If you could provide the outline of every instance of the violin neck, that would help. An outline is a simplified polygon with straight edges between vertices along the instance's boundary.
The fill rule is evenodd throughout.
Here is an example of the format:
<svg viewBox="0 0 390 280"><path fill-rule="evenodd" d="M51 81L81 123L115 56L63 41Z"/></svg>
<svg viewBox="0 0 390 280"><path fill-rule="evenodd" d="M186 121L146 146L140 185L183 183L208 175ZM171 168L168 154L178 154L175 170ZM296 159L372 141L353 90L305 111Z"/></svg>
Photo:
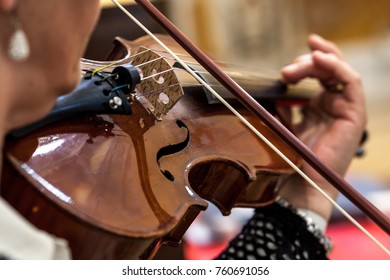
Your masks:
<svg viewBox="0 0 390 280"><path fill-rule="evenodd" d="M280 80L282 79L269 75L265 75L261 73L244 70L238 70L227 67L223 70L247 92L258 101L267 101L288 102L294 104L298 103L298 104L307 102L310 99L318 92L320 88L317 82L313 80L307 79L296 85L287 85ZM203 71L202 68L196 69L199 65L193 66L200 77L204 80L223 98L230 101L235 100L234 96L214 78L209 74ZM219 103L219 100L210 92L206 89L204 89L209 104ZM183 84L184 89L196 88L203 87L196 82L188 82Z"/></svg>

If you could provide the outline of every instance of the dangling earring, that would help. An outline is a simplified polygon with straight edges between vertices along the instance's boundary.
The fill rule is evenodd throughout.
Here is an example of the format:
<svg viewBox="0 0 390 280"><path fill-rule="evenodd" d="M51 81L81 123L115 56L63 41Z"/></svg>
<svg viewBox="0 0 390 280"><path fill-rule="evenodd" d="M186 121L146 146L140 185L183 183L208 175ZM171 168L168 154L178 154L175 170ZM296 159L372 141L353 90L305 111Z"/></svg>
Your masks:
<svg viewBox="0 0 390 280"><path fill-rule="evenodd" d="M16 14L12 15L12 19L14 30L12 35L11 36L8 50L8 54L9 58L15 61L23 61L27 59L29 57L30 51L28 40L25 33L22 28L21 24L17 18Z"/></svg>

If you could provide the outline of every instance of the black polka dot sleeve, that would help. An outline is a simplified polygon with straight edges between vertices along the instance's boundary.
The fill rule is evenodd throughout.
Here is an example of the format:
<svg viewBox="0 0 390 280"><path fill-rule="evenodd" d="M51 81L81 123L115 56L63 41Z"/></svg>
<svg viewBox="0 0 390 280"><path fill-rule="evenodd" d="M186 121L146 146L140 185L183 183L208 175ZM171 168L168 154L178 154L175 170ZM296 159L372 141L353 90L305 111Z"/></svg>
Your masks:
<svg viewBox="0 0 390 280"><path fill-rule="evenodd" d="M327 252L331 249L330 241L316 228L315 224L311 223L310 219L302 216L285 202L281 201L265 207L256 209L254 216L250 219L238 236L230 242L228 246L216 259L223 260L253 260L257 259L262 260L315 259L327 259Z"/></svg>

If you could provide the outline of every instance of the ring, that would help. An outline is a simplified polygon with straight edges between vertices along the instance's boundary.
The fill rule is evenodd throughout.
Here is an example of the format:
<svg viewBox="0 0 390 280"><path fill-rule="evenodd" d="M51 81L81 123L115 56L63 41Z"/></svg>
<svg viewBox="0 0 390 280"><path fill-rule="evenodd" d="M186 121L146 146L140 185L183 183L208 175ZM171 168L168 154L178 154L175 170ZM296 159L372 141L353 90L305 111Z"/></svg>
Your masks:
<svg viewBox="0 0 390 280"><path fill-rule="evenodd" d="M337 82L335 83L328 83L324 85L327 91L334 93L340 93L344 92L344 90L345 88L343 83L341 82Z"/></svg>

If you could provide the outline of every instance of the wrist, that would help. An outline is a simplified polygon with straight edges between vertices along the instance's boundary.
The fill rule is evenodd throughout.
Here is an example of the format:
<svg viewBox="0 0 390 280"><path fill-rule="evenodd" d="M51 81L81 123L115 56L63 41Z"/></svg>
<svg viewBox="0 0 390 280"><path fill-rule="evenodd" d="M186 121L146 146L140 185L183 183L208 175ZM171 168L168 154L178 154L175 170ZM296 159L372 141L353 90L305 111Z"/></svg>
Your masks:
<svg viewBox="0 0 390 280"><path fill-rule="evenodd" d="M332 203L322 194L316 189L312 186L296 177L294 179L290 179L288 183L284 185L280 193L280 197L285 200L289 202L294 208L299 209L304 209L305 211L315 213L312 215L318 215L327 222L329 220L332 213L333 207ZM327 187L324 187L323 190L332 200L336 200L338 195L338 191L331 186ZM328 184L324 184L325 186Z"/></svg>

